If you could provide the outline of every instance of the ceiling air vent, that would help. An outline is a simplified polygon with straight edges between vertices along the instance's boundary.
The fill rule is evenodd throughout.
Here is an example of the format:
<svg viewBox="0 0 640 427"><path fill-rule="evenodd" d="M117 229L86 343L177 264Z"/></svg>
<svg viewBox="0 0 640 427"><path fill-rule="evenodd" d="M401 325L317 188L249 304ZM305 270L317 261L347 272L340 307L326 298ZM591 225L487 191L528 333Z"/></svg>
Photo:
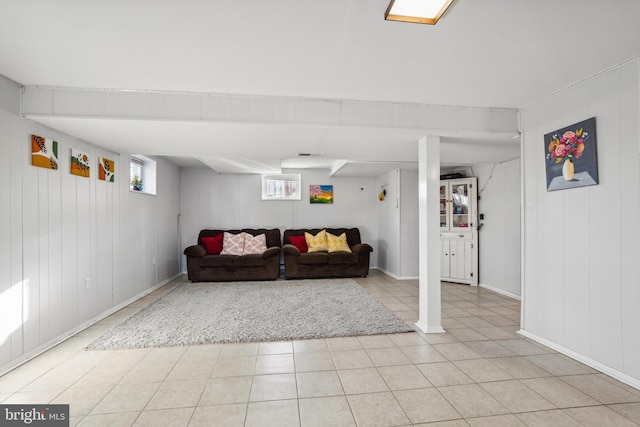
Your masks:
<svg viewBox="0 0 640 427"><path fill-rule="evenodd" d="M323 154L311 153L298 153L298 157L323 157Z"/></svg>

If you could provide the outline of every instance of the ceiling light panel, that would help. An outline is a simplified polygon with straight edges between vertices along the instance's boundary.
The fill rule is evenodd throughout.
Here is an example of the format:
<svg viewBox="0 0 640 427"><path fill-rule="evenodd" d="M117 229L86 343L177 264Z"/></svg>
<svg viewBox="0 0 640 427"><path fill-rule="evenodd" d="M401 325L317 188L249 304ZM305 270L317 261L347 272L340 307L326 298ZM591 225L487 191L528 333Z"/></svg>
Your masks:
<svg viewBox="0 0 640 427"><path fill-rule="evenodd" d="M449 7L453 0L392 0L385 14L385 19L396 21L427 24L435 24Z"/></svg>

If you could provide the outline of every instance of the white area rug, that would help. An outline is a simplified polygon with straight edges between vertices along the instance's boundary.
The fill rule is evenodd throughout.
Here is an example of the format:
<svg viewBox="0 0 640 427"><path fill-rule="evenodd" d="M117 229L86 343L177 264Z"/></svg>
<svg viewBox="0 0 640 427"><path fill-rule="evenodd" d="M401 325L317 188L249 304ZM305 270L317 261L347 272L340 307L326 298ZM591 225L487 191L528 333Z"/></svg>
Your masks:
<svg viewBox="0 0 640 427"><path fill-rule="evenodd" d="M153 347L217 343L282 341L286 340L382 334L413 331L413 329L365 291L353 279L329 279L325 280L281 280L269 282L193 283L184 283L114 327L88 346L87 350L98 350Z"/></svg>

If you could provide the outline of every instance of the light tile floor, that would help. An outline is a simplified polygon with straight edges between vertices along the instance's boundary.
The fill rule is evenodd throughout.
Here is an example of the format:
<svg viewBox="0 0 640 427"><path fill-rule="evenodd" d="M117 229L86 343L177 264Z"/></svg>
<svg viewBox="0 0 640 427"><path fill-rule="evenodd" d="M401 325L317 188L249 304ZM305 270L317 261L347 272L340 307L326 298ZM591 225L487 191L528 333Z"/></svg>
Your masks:
<svg viewBox="0 0 640 427"><path fill-rule="evenodd" d="M182 277L136 302L0 378L0 403L69 403L72 425L89 426L393 426L416 425L445 426L640 426L640 391L624 384L517 334L520 318L520 303L480 288L448 283L442 283L442 309L445 334L426 335L419 332L393 335L323 339L273 343L228 344L165 348L87 352L82 348L111 327L186 279ZM367 279L357 279L361 286L411 325L417 321L418 289L417 281L397 281L375 270Z"/></svg>

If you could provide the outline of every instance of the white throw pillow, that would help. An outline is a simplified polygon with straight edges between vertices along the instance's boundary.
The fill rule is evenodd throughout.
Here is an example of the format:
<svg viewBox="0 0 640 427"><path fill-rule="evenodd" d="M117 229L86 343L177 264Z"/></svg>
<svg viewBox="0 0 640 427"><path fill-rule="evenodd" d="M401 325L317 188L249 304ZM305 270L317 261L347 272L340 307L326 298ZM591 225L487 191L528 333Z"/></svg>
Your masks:
<svg viewBox="0 0 640 427"><path fill-rule="evenodd" d="M243 255L244 249L244 235L247 233L240 233L236 235L226 232L224 232L223 243L223 248L220 254L223 255Z"/></svg>
<svg viewBox="0 0 640 427"><path fill-rule="evenodd" d="M243 254L261 254L267 250L266 241L266 234L261 234L254 236L248 233L244 233L244 250Z"/></svg>

